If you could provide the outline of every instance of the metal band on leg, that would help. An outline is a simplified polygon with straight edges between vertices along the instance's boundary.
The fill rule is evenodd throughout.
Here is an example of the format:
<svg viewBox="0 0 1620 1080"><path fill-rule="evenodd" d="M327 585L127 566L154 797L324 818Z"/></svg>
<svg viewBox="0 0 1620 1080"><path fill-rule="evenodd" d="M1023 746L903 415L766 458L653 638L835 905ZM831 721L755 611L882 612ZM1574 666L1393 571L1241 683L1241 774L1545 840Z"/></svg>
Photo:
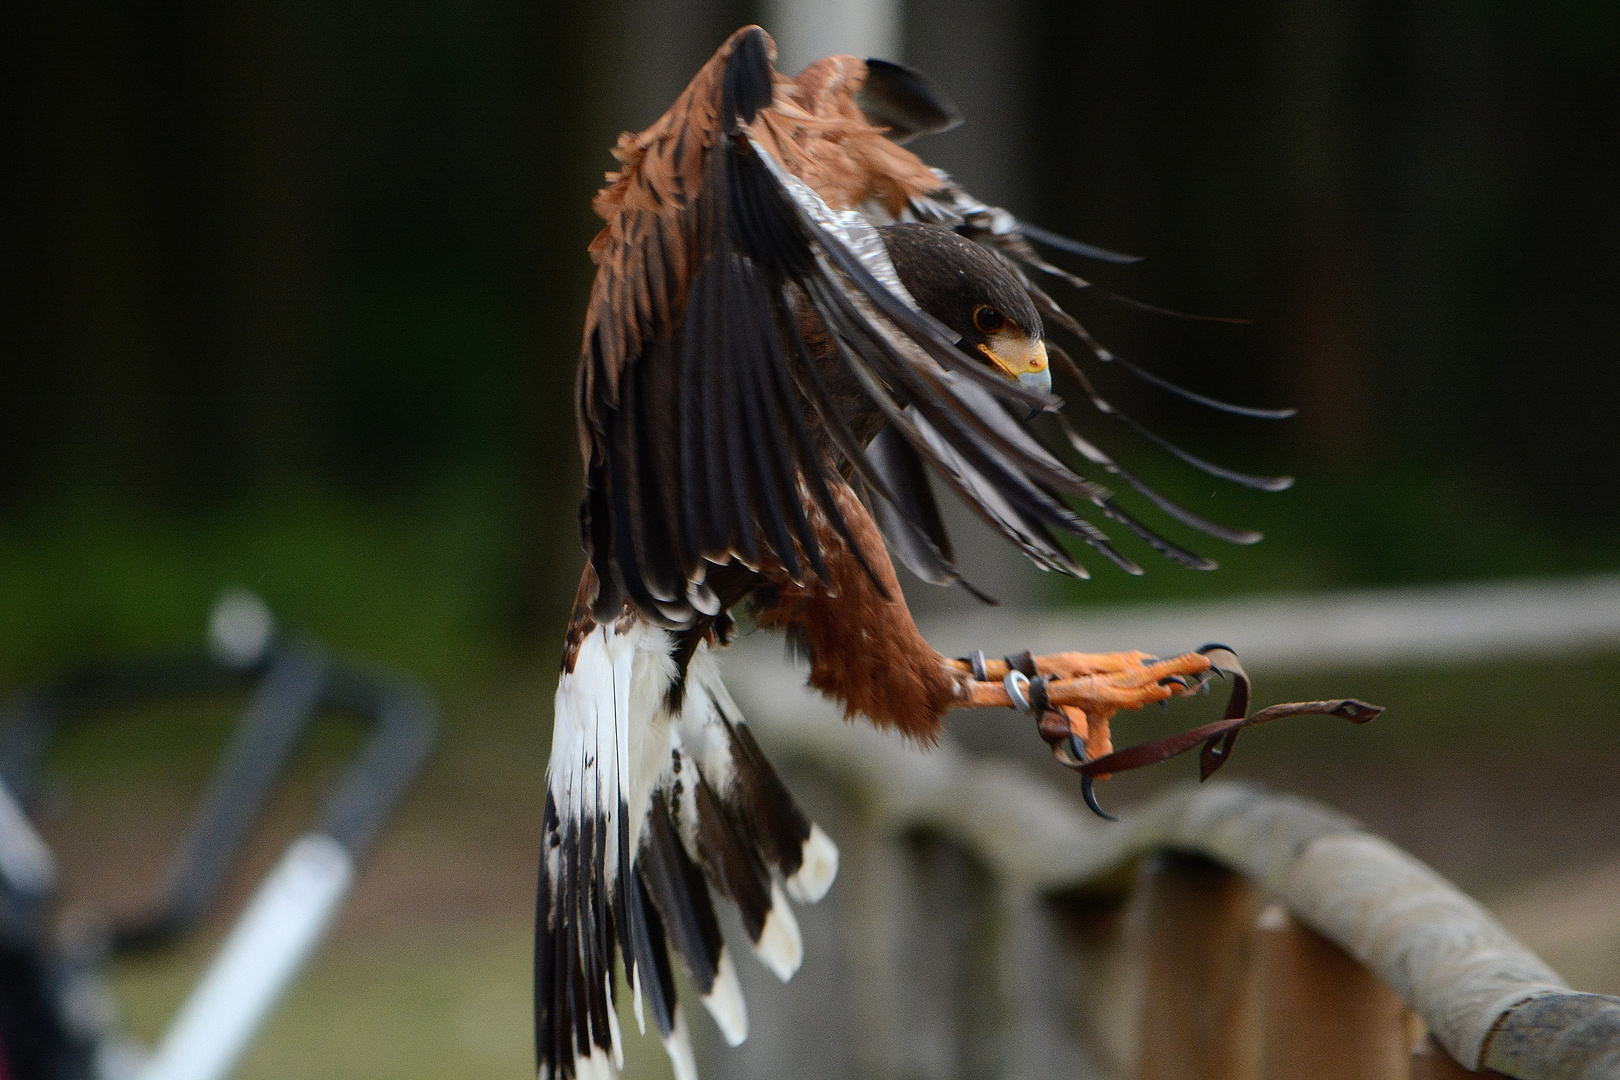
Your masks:
<svg viewBox="0 0 1620 1080"><path fill-rule="evenodd" d="M1012 668L1003 679L1004 687L1015 708L1023 712L1030 712L1032 708L1028 694L1031 679L1022 672Z"/></svg>

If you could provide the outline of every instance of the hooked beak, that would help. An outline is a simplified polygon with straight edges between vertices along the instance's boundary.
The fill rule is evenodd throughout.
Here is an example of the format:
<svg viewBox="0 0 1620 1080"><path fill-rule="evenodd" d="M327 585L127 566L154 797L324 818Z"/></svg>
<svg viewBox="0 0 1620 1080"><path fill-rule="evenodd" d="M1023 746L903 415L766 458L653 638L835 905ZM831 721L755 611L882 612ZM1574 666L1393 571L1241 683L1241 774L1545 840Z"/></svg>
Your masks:
<svg viewBox="0 0 1620 1080"><path fill-rule="evenodd" d="M1017 381L1024 389L1047 395L1051 395L1052 382L1050 369L1040 369L1042 370L1022 373L1018 376Z"/></svg>
<svg viewBox="0 0 1620 1080"><path fill-rule="evenodd" d="M1029 338L1021 333L1005 331L994 335L985 343L978 345L979 350L1009 377L1025 389L1049 395L1051 391L1051 376L1048 357L1043 341Z"/></svg>

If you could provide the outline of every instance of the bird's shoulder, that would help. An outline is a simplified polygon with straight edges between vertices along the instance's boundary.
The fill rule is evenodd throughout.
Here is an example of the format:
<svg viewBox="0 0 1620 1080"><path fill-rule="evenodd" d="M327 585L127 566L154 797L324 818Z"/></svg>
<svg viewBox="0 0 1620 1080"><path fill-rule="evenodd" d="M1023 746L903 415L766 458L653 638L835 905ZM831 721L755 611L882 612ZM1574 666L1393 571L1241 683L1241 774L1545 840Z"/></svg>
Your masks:
<svg viewBox="0 0 1620 1080"><path fill-rule="evenodd" d="M748 132L789 171L809 186L834 210L848 210L877 205L890 220L899 216L910 198L939 189L940 179L919 157L890 138L889 129L873 123L862 109L859 96L868 76L867 62L852 56L828 56L810 65L795 78L780 77L772 104L757 115Z"/></svg>
<svg viewBox="0 0 1620 1080"><path fill-rule="evenodd" d="M585 321L577 403L582 423L582 452L589 461L589 430L601 409L618 403L623 372L656 342L677 333L689 290L705 259L702 218L706 186L715 182L707 163L727 124L722 119L726 66L749 29L734 34L707 62L663 116L640 133L623 133L613 151L621 168L608 174L592 205L605 224L588 248L597 269ZM745 129L748 135L834 209L877 209L892 219L911 198L939 187L940 180L919 158L887 137L887 128L873 124L862 112L859 95L868 75L868 63L850 55L819 59L794 78L771 70L771 100Z"/></svg>

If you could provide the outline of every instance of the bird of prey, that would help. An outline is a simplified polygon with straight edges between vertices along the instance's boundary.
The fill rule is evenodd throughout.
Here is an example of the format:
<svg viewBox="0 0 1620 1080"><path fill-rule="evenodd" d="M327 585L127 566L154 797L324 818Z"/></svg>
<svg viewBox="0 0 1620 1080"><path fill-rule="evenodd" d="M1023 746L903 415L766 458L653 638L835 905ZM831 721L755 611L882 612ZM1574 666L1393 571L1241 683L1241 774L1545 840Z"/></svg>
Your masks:
<svg viewBox="0 0 1620 1080"><path fill-rule="evenodd" d="M977 200L902 144L955 123L954 109L924 77L895 63L828 56L792 79L773 70L774 44L755 26L728 39L659 121L617 143L620 166L593 202L606 224L589 249L596 269L575 393L586 488L579 519L587 559L568 629L556 702L538 890L535 969L539 1077L612 1077L621 1063L616 953L643 1032L650 1017L683 1080L696 1074L673 979L675 957L729 1044L746 1037L746 1012L710 892L735 905L755 956L784 981L799 967L803 948L788 900L812 904L829 889L839 861L834 843L804 816L757 746L713 660L741 617L787 634L810 660L809 683L859 717L928 744L951 708L1023 706L1060 760L1092 777L1204 742L1206 771L1229 749L1243 710L1225 728L1191 731L1186 746L1110 754L1108 718L1194 689L1211 668L1236 666L1220 647L1161 660L1140 652L950 659L928 645L910 617L889 555L927 582L959 580L929 481L930 473L1044 569L1086 576L1056 534L1070 534L1132 574L1142 571L1070 503L1125 527L1170 559L1200 569L1214 564L1150 530L1030 432L1033 417L1057 429L1085 465L1116 477L1180 523L1235 543L1260 537L1202 519L1159 495L1070 426L1050 392L1054 368L1090 400L1102 421L1127 424L1046 332L1055 325L1106 361L1110 356L1028 276L1033 271L1087 284L1044 260L1030 241L1092 257L1125 259L1051 235ZM1214 467L1148 435L1191 464L1264 489L1287 484Z"/></svg>

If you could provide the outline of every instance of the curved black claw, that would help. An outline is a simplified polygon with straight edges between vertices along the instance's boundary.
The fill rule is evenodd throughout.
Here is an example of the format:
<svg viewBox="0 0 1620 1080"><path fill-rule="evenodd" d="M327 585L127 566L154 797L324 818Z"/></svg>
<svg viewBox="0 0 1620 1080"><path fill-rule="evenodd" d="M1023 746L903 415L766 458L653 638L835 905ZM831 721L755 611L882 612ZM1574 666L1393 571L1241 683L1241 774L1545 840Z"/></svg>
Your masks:
<svg viewBox="0 0 1620 1080"><path fill-rule="evenodd" d="M1115 822L1119 820L1105 811L1098 802L1094 789L1094 777L1083 775L1081 789L1085 803L1092 812L1104 820Z"/></svg>
<svg viewBox="0 0 1620 1080"><path fill-rule="evenodd" d="M1094 789L1094 777L1087 775L1081 775L1081 789L1083 798L1088 808L1099 817L1110 822L1118 822L1117 818L1106 812L1100 805ZM1067 748L1070 755L1077 764L1083 765L1088 759L1084 743L1077 735L1071 734L1068 739Z"/></svg>
<svg viewBox="0 0 1620 1080"><path fill-rule="evenodd" d="M1232 676L1233 686L1226 712L1226 719L1231 720L1245 717L1249 708L1251 687L1249 679L1234 651L1229 646L1211 642L1196 651L1207 658L1211 664L1210 671L1220 677ZM1230 748L1230 741L1223 749L1217 748L1205 754L1205 778L1223 763Z"/></svg>
<svg viewBox="0 0 1620 1080"><path fill-rule="evenodd" d="M1211 671L1224 678L1228 674L1236 674L1241 676L1245 674L1234 649L1227 645L1219 643L1209 643L1196 650L1198 654L1206 656L1211 662Z"/></svg>

